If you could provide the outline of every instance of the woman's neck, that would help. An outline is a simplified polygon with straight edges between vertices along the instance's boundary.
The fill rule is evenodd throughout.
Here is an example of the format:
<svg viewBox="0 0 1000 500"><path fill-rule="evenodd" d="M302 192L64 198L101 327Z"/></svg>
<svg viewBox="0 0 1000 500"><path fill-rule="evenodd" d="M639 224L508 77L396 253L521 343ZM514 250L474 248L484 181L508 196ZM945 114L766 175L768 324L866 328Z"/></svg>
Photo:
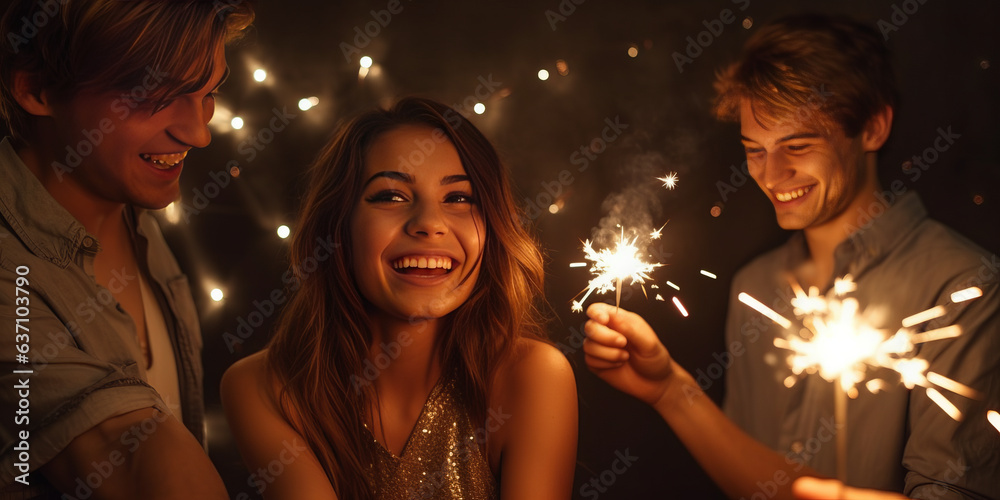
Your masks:
<svg viewBox="0 0 1000 500"><path fill-rule="evenodd" d="M439 333L442 323L441 319L416 320L400 320L396 318L372 318L372 342L363 375L372 382L379 391L387 391L415 394L425 394L437 383L441 373L440 359L438 355L438 347Z"/></svg>

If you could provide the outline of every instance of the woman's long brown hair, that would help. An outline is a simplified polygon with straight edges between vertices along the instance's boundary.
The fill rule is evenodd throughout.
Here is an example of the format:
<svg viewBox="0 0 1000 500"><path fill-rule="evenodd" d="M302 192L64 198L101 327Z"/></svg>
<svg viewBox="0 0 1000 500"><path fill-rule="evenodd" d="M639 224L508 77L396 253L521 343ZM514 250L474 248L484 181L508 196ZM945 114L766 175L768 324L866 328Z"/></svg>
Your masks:
<svg viewBox="0 0 1000 500"><path fill-rule="evenodd" d="M543 291L543 262L538 246L523 225L520 209L515 205L507 173L492 145L473 125L453 109L428 99L406 98L390 109L368 112L344 125L311 166L309 184L291 244L292 298L281 314L276 333L269 345L266 363L282 389L279 397L282 411L317 456L340 498L372 499L377 488L367 477L372 458L364 450L363 418L374 396L369 384L358 384L373 339L365 315L366 305L355 284L352 269L350 220L361 195L364 166L369 148L379 136L397 127L410 124L426 125L441 130L456 147L485 222L485 243L480 262L480 274L468 300L444 319L437 341L443 374L455 374L457 387L474 423L486 419L488 398L498 366L509 359L520 338L544 338L540 303ZM335 246L328 258L317 248Z"/></svg>

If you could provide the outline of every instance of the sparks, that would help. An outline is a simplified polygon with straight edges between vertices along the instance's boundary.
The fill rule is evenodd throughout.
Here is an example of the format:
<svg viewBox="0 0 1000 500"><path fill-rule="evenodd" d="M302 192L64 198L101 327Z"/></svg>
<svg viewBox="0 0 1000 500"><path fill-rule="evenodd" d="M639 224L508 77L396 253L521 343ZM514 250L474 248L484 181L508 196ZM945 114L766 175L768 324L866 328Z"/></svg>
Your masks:
<svg viewBox="0 0 1000 500"><path fill-rule="evenodd" d="M680 301L675 295L672 299L673 303L684 317L688 317L688 313L686 309Z"/></svg>
<svg viewBox="0 0 1000 500"><path fill-rule="evenodd" d="M987 418L990 423L996 428L999 433L1000 431L1000 413L994 410L987 411Z"/></svg>
<svg viewBox="0 0 1000 500"><path fill-rule="evenodd" d="M818 289L813 287L806 291L793 282L792 288L795 295L791 300L794 314L802 323L804 336L792 334L774 340L775 346L792 352L788 359L789 366L794 374L817 373L828 381L836 383L848 394L857 394L856 384L864 383L869 369L888 368L898 373L902 384L909 389L919 386L926 388L929 397L948 414L957 420L961 418L961 412L933 387L935 386L972 399L980 397L978 392L958 382L928 370L928 361L910 356L917 344L955 337L961 334L961 329L957 324L917 333L910 328L945 315L945 307L937 306L902 319L900 330L889 336L890 330L875 329L867 322L856 298L842 296L857 289L850 276L835 281L835 286L826 296L820 295ZM747 294L741 293L738 299L787 329L791 329L792 323ZM973 290L967 289L954 293L951 300L975 298ZM884 389L884 384L868 382L865 386L873 392Z"/></svg>
<svg viewBox="0 0 1000 500"><path fill-rule="evenodd" d="M786 329L791 328L791 321L764 305L748 294L741 292L738 296L738 300L751 307L781 326Z"/></svg>
<svg viewBox="0 0 1000 500"><path fill-rule="evenodd" d="M715 274L705 270L700 270L701 274L712 279L717 279L717 277Z"/></svg>
<svg viewBox="0 0 1000 500"><path fill-rule="evenodd" d="M655 230L650 233L650 238L653 239L658 239L661 237L661 233L667 223L664 223L660 228Z"/></svg>
<svg viewBox="0 0 1000 500"><path fill-rule="evenodd" d="M676 172L671 172L665 176L656 179L663 182L663 187L673 190L675 188L678 181L678 177Z"/></svg>
<svg viewBox="0 0 1000 500"><path fill-rule="evenodd" d="M589 282L585 294L581 300L573 303L572 311L577 312L582 310L582 305L592 292L604 293L612 290L616 290L616 307L620 306L620 298L622 281L626 278L631 278L630 284L637 282L644 285L646 279L650 279L648 273L663 264L657 263L647 263L642 260L639 249L635 245L638 235L630 241L624 237L624 229L614 251L603 249L599 251L594 250L589 240L584 243L585 258L594 262L589 271L597 276Z"/></svg>

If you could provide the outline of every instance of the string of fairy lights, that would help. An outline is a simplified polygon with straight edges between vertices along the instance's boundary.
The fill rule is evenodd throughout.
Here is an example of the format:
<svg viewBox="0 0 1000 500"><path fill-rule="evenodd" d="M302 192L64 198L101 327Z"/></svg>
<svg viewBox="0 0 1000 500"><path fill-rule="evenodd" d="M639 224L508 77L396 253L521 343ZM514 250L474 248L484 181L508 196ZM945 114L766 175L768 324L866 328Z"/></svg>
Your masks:
<svg viewBox="0 0 1000 500"><path fill-rule="evenodd" d="M248 121L221 102L217 102L215 112L209 124L214 133L228 134L241 131L248 126ZM357 59L358 81L380 77L383 69L371 56L365 55ZM556 59L552 67L539 69L536 74L539 81L547 81L555 75L566 78L570 73L570 68L566 59ZM161 211L162 218L173 225L179 223L184 215L181 199L171 203ZM271 85L275 78L261 65L252 63L250 75L253 81L260 85ZM226 292L212 280L208 280L210 284L205 284L207 294L213 302L220 303L225 300ZM308 96L300 98L297 102L298 109L305 112L321 107L319 96ZM282 241L291 235L291 228L285 224L279 224L274 231ZM471 104L471 110L477 115L484 115L487 110L487 103L482 101ZM639 45L633 43L628 45L626 52L631 59L639 56ZM503 88L496 94L501 98L510 96L510 88ZM232 167L229 174L234 178L238 178L240 173L239 167ZM644 43L646 48L651 48L651 40ZM550 208L550 212L554 213L559 210Z"/></svg>

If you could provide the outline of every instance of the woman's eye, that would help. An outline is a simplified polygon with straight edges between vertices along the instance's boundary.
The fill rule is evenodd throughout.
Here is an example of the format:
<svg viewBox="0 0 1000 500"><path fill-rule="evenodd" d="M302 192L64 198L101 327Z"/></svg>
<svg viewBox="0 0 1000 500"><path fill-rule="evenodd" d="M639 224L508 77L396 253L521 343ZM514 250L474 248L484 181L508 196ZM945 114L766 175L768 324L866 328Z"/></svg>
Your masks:
<svg viewBox="0 0 1000 500"><path fill-rule="evenodd" d="M367 198L367 201L374 203L384 203L405 202L406 200L402 194L396 191L390 191L381 191L374 194Z"/></svg>
<svg viewBox="0 0 1000 500"><path fill-rule="evenodd" d="M475 201L471 194L463 193L450 193L445 199L445 203L461 203L474 204Z"/></svg>

